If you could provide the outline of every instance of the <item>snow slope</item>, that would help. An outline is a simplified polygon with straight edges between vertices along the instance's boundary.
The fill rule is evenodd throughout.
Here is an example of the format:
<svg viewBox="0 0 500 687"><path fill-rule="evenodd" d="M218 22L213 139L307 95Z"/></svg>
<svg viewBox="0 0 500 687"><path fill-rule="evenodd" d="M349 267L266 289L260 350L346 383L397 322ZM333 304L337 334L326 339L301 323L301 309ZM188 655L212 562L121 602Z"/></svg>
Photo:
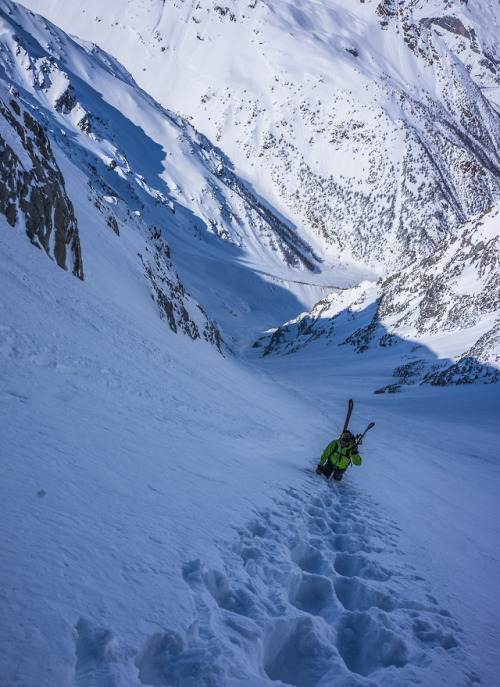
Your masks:
<svg viewBox="0 0 500 687"><path fill-rule="evenodd" d="M498 573L498 461L492 449L496 439L497 396L486 387L469 390L431 390L395 402L366 394L366 381L351 367L314 359L286 368L280 359L255 367L221 356L206 342L177 337L150 306L135 256L137 235L94 234L81 222L90 279L83 283L54 266L2 220L2 323L1 327L2 499L2 685L204 685L451 684L495 684L498 603L494 588ZM377 424L366 444L363 466L339 485L326 484L311 471L318 455L340 426L348 393L357 398L353 427L375 418Z"/></svg>
<svg viewBox="0 0 500 687"><path fill-rule="evenodd" d="M161 107L139 88L121 65L93 45L79 44L40 17L31 16L15 4L5 1L2 5L3 36L2 65L3 77L31 104L38 108L56 143L68 157L78 155L80 163L102 196L116 196L125 202L130 213L140 217L142 209L152 216L150 220L165 223L165 207L175 212L180 203L185 214L195 215L191 222L191 232L208 231L239 245L256 243L255 234L261 251L266 240L277 254L287 253L288 261L313 269L311 250L293 235L293 230L274 216L269 208L259 208L251 193L233 173L228 162L221 153L185 121ZM268 237L274 233L281 239L279 245Z"/></svg>
<svg viewBox="0 0 500 687"><path fill-rule="evenodd" d="M158 283L175 284L165 289L169 300L180 298L193 320L193 307L187 307L182 291L186 289L204 310L208 320L218 319L229 338L244 336L250 340L258 332L280 320L283 305L290 318L304 303L311 306L322 293L324 284L350 285L374 271L346 259L334 273L324 268L309 246L296 234L293 224L287 222L234 173L226 157L184 120L164 109L138 88L128 73L111 57L94 46L71 40L61 30L12 3L2 2L1 11L3 26L0 64L6 91L2 97L6 105L10 99L36 116L49 136L61 169L70 160L84 175L71 197L74 205L85 187L88 203L98 209L100 214L92 213L92 223L120 232L125 224L149 236L149 260L141 252L143 265L159 305ZM20 146L14 126L2 121L2 134L14 148ZM269 310L264 323L251 303L268 299ZM235 300L232 281L246 281L245 295ZM266 284L255 272L281 280ZM204 261L203 270L192 270L193 260ZM284 294L281 305L273 305L277 291ZM279 286L284 281L291 284L287 293ZM161 234L160 244L153 238Z"/></svg>
<svg viewBox="0 0 500 687"><path fill-rule="evenodd" d="M0 476L2 533L0 537L0 687L95 687L155 685L168 687L313 686L493 685L497 683L499 534L498 391L496 384L446 388L412 386L396 396L371 393L387 383L393 369L368 352L362 365L352 346L305 348L295 356L259 356L259 349L244 349L262 331L311 307L328 285L344 287L373 276L367 267L346 261L331 272L320 262L313 271L289 261L273 230L285 217L235 173L227 159L183 119L158 106L111 56L2 0L0 99L3 104L0 133L28 171L31 161L24 113L40 119L39 151L50 138L53 157L38 157L42 168L49 161L72 204L81 248L84 280L57 265L52 242L41 251L32 246L22 205L0 214ZM341 431L347 398L355 398L352 430L377 422L362 446L363 467L350 469L341 484L329 484L313 473L324 446ZM214 218L229 241L210 225ZM209 180L215 197L202 192Z"/></svg>
<svg viewBox="0 0 500 687"><path fill-rule="evenodd" d="M497 440L498 394L490 387L419 391L396 401L368 393L371 380L357 375L355 359L310 358L286 367L279 358L254 366L220 356L209 343L177 337L150 306L135 256L136 233L94 235L85 222L80 222L90 278L83 283L52 264L2 219L2 291L1 308L2 520L1 685L71 685L325 685L478 684L495 685L498 666L498 456L493 449ZM355 396L354 430L374 418L377 423L363 450L364 464L339 484L326 484L311 471L323 447L339 430L348 394Z"/></svg>

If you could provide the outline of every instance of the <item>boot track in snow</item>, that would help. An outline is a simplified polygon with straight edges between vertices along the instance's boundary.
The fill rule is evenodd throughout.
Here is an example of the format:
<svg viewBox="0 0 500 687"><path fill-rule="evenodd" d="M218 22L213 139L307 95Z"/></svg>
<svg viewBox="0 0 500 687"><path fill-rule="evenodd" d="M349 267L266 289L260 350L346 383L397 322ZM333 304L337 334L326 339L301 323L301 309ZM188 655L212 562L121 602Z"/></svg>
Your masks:
<svg viewBox="0 0 500 687"><path fill-rule="evenodd" d="M406 565L398 549L399 529L385 518L369 498L353 486L310 483L307 494L288 489L275 503L275 508L259 514L240 531L235 542L220 546L224 569L207 569L201 560L188 561L183 568L183 578L192 591L193 623L181 633L173 629L151 635L136 661L143 684L180 686L293 685L297 687L384 685L416 684L428 676L431 661L435 685L464 684L464 657L458 638L460 632L452 617L430 593L430 585Z"/></svg>

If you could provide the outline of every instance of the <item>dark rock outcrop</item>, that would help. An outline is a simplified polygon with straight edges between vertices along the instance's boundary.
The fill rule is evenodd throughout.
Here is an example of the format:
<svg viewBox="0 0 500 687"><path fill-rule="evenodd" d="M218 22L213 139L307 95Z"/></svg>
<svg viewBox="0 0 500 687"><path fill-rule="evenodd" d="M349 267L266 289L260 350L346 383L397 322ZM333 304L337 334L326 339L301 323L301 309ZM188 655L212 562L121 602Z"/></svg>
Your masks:
<svg viewBox="0 0 500 687"><path fill-rule="evenodd" d="M157 304L161 319L166 320L174 333L181 332L190 337L193 341L202 337L217 349L223 356L225 352L233 353L223 338L217 324L210 319L202 307L194 301L184 286L172 263L169 246L164 242L160 231L153 226L150 230L150 240L145 248L145 254L137 254L144 268L144 273L150 284L152 300Z"/></svg>
<svg viewBox="0 0 500 687"><path fill-rule="evenodd" d="M49 140L40 122L14 99L7 103L0 99L0 210L12 227L23 224L32 244L42 248L64 270L70 269L74 275L83 280L83 265L77 221L72 203L66 193L64 178L53 154Z"/></svg>

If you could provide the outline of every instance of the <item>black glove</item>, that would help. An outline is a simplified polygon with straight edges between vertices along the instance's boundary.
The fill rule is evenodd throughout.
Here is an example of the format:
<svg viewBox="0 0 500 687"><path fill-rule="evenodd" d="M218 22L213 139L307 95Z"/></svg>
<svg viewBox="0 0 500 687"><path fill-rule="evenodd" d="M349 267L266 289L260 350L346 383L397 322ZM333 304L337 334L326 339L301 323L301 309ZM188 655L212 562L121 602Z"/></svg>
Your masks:
<svg viewBox="0 0 500 687"><path fill-rule="evenodd" d="M319 463L316 470L316 474L322 474L323 472L323 466L320 464Z"/></svg>

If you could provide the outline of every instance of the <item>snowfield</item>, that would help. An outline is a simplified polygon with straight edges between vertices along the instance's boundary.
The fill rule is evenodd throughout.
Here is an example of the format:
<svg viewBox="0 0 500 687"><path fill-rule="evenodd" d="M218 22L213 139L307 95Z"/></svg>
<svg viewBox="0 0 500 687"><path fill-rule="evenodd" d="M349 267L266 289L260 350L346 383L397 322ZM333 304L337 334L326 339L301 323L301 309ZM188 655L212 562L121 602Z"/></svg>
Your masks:
<svg viewBox="0 0 500 687"><path fill-rule="evenodd" d="M338 60L340 80L354 73L353 34L381 27L376 3L318 2L249 3L247 24L231 20L236 3L153 2L150 16L144 3L128 3L124 18L118 2L88 2L77 10L57 0L26 2L80 37L74 38L10 0L0 0L0 577L0 687L447 687L498 686L500 670L500 513L499 396L498 379L498 201L496 157L498 86L487 64L495 66L497 9L493 1L460 3L452 11L468 28L467 42L438 1L401 3L431 25L440 56L483 92L476 105L488 118L471 125L481 142L466 160L458 196L481 209L427 254L420 237L411 236L423 251L388 271L379 256L391 248L391 233L378 254L361 259L294 217L289 195L302 190L294 171L298 158L280 161L290 174L280 187L264 152L261 175L251 169L259 160L239 136L248 113L220 103L226 82L236 94L248 87L256 101L263 95L244 62L257 52L271 69L266 77L272 85L279 64L281 85L251 126L256 151L287 106L285 80L299 71L300 53L289 59L288 47L309 36L303 53ZM351 466L339 484L314 473L323 449L342 430L349 397L355 399L350 428L358 433L374 422L361 447L362 467ZM452 366L465 350L488 374L445 386L421 383L419 365ZM167 90L153 76L168 45L172 83L181 84L193 36L200 50L193 57L198 90ZM399 85L416 74L413 51L397 66L389 53L401 29L386 1L390 38L383 62ZM203 133L166 107L196 106L209 81L216 78L205 108L191 114ZM358 97L368 99L369 56L363 55ZM135 76L143 91L117 60L136 55ZM107 37L110 55L85 40ZM381 289L387 294L381 319L374 325ZM480 177L484 185L470 198L466 186ZM217 46L212 62L202 63L209 42ZM322 125L322 114L299 133ZM153 81L165 100L153 101ZM465 63L449 58L450 44ZM344 171L346 189L358 183ZM143 37L158 31L153 48ZM326 41L330 27L336 27L335 42ZM429 280L440 284L433 301Z"/></svg>
<svg viewBox="0 0 500 687"><path fill-rule="evenodd" d="M373 396L368 389L374 380L357 374L355 361L338 363L327 354L286 365L286 357L263 362L221 357L210 344L178 337L158 317L133 261L138 236L82 232L90 278L83 283L53 265L3 222L1 323L2 505L1 685L298 685L496 684L498 635L498 436L498 393L496 385L446 389L421 387L401 396ZM312 472L324 446L340 431L348 395L356 399L352 428L360 431L372 418L377 424L365 440L362 468L351 468L341 484L329 484Z"/></svg>

